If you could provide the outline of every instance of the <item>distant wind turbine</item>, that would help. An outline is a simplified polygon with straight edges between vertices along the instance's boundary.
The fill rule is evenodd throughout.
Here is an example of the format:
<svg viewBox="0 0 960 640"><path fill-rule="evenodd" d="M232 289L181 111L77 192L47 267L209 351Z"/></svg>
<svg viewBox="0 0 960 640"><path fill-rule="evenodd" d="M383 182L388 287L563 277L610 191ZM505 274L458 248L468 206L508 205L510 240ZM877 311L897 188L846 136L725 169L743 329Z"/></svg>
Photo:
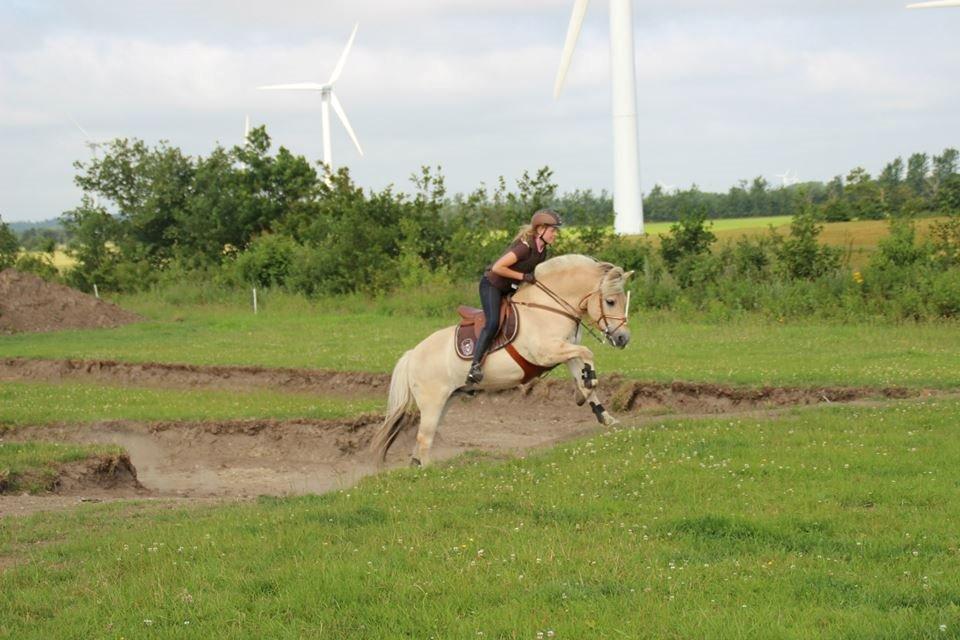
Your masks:
<svg viewBox="0 0 960 640"><path fill-rule="evenodd" d="M615 231L622 234L641 234L644 230L638 142L636 84L634 58L632 0L610 0L610 48L612 91L614 160L614 193ZM555 82L554 94L555 100L560 95L579 35L589 0L575 0L560 64Z"/></svg>
<svg viewBox="0 0 960 640"><path fill-rule="evenodd" d="M960 0L935 0L928 2L923 2L910 4L905 7L908 9L940 8L947 7L960 7Z"/></svg>
<svg viewBox="0 0 960 640"><path fill-rule="evenodd" d="M106 144L106 142L95 140L72 116L68 115L69 118L81 132L85 139L85 145L90 149L93 159L96 160L98 156L98 151L100 147Z"/></svg>
<svg viewBox="0 0 960 640"><path fill-rule="evenodd" d="M100 147L105 145L107 142L94 139L72 116L68 114L69 118L73 123L81 132L85 139L85 144L90 150L93 162L95 163L98 159L98 151ZM92 199L94 206L99 206L99 198L96 193L92 193Z"/></svg>
<svg viewBox="0 0 960 640"><path fill-rule="evenodd" d="M665 184L661 182L655 183L660 187L662 192L667 194L671 193L675 190L676 186L672 185Z"/></svg>
<svg viewBox="0 0 960 640"><path fill-rule="evenodd" d="M790 176L791 170L788 170L781 174L774 174L776 177L781 178L782 186L786 187L799 182L799 179L795 176Z"/></svg>
<svg viewBox="0 0 960 640"><path fill-rule="evenodd" d="M359 142L339 101L333 91L333 87L340 75L355 38L359 24L357 23L354 27L350 37L328 81L324 84L309 82L261 86L257 89L264 90L287 90L316 91L321 93L321 108L323 143L323 161L332 172L333 167L330 128L330 106L333 108L361 156L363 152Z"/></svg>

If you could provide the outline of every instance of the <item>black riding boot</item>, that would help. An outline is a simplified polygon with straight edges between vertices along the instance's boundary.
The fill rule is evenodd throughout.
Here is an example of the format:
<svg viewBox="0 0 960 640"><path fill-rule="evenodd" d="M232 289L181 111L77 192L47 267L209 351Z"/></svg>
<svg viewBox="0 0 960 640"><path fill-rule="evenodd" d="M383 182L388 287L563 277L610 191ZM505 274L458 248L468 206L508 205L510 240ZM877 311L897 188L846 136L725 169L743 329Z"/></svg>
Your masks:
<svg viewBox="0 0 960 640"><path fill-rule="evenodd" d="M499 329L499 319L500 305L503 293L491 285L485 276L480 281L479 292L486 321L483 329L478 337L475 347L472 364L466 380L466 384L478 384L483 380L482 362L485 354Z"/></svg>

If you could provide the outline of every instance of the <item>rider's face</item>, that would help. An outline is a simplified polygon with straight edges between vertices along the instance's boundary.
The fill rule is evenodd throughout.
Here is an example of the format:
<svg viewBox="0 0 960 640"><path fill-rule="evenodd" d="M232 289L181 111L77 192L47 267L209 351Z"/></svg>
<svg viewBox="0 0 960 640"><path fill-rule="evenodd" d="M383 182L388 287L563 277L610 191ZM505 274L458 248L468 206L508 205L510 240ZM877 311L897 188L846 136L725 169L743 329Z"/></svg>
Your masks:
<svg viewBox="0 0 960 640"><path fill-rule="evenodd" d="M557 236L558 232L558 228L553 226L547 226L543 232L542 235L543 240L548 244L553 244Z"/></svg>

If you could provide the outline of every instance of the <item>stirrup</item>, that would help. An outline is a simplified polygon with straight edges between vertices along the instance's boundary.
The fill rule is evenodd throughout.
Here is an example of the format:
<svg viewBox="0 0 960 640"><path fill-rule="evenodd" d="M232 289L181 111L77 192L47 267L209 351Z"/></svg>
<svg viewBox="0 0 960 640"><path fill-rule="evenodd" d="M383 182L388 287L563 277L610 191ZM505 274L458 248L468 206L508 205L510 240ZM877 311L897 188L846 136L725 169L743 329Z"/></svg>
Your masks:
<svg viewBox="0 0 960 640"><path fill-rule="evenodd" d="M483 381L483 376L482 365L479 363L472 363L466 379L467 384L478 384Z"/></svg>

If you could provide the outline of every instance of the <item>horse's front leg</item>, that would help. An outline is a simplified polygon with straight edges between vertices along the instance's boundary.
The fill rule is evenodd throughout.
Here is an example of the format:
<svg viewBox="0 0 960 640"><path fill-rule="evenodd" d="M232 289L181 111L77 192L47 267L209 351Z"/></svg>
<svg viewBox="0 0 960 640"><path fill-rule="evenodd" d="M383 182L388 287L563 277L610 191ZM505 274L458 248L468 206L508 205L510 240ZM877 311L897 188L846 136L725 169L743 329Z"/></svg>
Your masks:
<svg viewBox="0 0 960 640"><path fill-rule="evenodd" d="M554 366L563 363L567 363L574 377L578 392L586 399L590 397L593 389L597 386L597 372L592 351L586 347L561 339L553 339L543 342L533 355L537 364L548 366ZM576 361L576 369L574 366L573 361Z"/></svg>
<svg viewBox="0 0 960 640"><path fill-rule="evenodd" d="M580 388L582 383L583 375L583 361L578 358L574 358L566 362L572 377L576 384L575 399L578 407L589 401L589 405L594 414L599 422L607 426L613 426L620 422L603 407L596 393L595 388L588 390L585 394Z"/></svg>

